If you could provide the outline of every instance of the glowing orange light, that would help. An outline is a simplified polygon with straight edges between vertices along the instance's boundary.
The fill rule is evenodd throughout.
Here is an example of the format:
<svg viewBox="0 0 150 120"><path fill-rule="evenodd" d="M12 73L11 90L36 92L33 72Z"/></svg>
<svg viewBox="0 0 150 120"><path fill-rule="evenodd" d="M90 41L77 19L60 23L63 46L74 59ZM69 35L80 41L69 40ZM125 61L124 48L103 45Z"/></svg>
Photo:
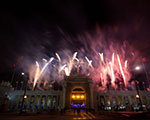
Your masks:
<svg viewBox="0 0 150 120"><path fill-rule="evenodd" d="M28 97L25 95L24 98L25 99Z"/></svg>
<svg viewBox="0 0 150 120"><path fill-rule="evenodd" d="M136 97L137 98L141 97L137 94Z"/></svg>
<svg viewBox="0 0 150 120"><path fill-rule="evenodd" d="M73 100L75 97L75 95L72 95Z"/></svg>
<svg viewBox="0 0 150 120"><path fill-rule="evenodd" d="M81 99L84 99L84 95L81 95Z"/></svg>
<svg viewBox="0 0 150 120"><path fill-rule="evenodd" d="M76 96L78 100L80 97L79 95Z"/></svg>

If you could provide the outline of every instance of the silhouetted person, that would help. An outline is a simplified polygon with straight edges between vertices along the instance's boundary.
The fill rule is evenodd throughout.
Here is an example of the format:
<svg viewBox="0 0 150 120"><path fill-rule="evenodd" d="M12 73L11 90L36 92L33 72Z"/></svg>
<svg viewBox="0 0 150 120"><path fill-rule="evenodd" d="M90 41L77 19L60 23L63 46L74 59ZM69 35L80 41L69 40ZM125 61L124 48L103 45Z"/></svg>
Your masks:
<svg viewBox="0 0 150 120"><path fill-rule="evenodd" d="M88 108L86 106L86 113L88 113Z"/></svg>
<svg viewBox="0 0 150 120"><path fill-rule="evenodd" d="M78 106L77 110L78 116L80 112L80 108Z"/></svg>

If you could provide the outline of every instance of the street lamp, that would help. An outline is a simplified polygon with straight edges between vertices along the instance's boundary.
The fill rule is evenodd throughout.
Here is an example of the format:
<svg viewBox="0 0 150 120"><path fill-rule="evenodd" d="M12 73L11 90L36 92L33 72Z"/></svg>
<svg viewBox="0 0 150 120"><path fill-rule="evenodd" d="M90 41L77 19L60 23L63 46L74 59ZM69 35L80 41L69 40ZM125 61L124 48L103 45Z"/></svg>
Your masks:
<svg viewBox="0 0 150 120"><path fill-rule="evenodd" d="M27 76L23 73L22 73L25 78L25 82L26 82L24 90L24 92L21 105L20 114L22 114L22 111L24 104L25 99L27 98L26 93L28 81Z"/></svg>
<svg viewBox="0 0 150 120"><path fill-rule="evenodd" d="M22 72L21 75L24 76L24 72Z"/></svg>
<svg viewBox="0 0 150 120"><path fill-rule="evenodd" d="M134 79L137 95L136 93L136 98L139 99L140 105L142 108L142 102L139 89L138 85L135 79L135 73L134 75ZM142 68L140 66L136 66L135 69L137 71L138 71Z"/></svg>
<svg viewBox="0 0 150 120"><path fill-rule="evenodd" d="M141 97L137 94L136 97L138 99Z"/></svg>
<svg viewBox="0 0 150 120"><path fill-rule="evenodd" d="M135 69L137 71L138 71L142 68L140 66L136 66Z"/></svg>
<svg viewBox="0 0 150 120"><path fill-rule="evenodd" d="M149 85L149 89L150 87L150 83L148 74L145 66L144 62L142 63L143 65L144 70L146 77L147 81Z"/></svg>
<svg viewBox="0 0 150 120"><path fill-rule="evenodd" d="M148 83L149 85L148 85L150 89L150 84L150 83L148 74L146 70L145 64L143 63L142 62L142 66L136 66L135 69L137 71L141 71L139 70L143 69Z"/></svg>
<svg viewBox="0 0 150 120"><path fill-rule="evenodd" d="M24 98L25 99L28 97L25 95Z"/></svg>

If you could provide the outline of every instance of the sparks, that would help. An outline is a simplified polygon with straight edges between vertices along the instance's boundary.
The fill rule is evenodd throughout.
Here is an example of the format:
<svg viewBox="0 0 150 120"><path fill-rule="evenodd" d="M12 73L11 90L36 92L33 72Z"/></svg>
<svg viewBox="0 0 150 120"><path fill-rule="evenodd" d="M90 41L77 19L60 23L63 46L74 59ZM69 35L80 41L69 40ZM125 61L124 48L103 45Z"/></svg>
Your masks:
<svg viewBox="0 0 150 120"><path fill-rule="evenodd" d="M59 73L63 70L65 70L66 64L62 66L61 67L59 71Z"/></svg>
<svg viewBox="0 0 150 120"><path fill-rule="evenodd" d="M66 76L69 76L70 74L69 69L66 67L64 68Z"/></svg>
<svg viewBox="0 0 150 120"><path fill-rule="evenodd" d="M111 71L111 75L112 81L111 82L114 87L115 85L115 77L113 68L113 64L110 62Z"/></svg>
<svg viewBox="0 0 150 120"><path fill-rule="evenodd" d="M40 73L40 75L41 75L47 66L52 62L54 58L52 58L54 57L50 58L49 62L45 64Z"/></svg>
<svg viewBox="0 0 150 120"><path fill-rule="evenodd" d="M33 85L33 89L31 90L33 90L36 84L39 77L40 67L39 69L39 64L36 60L36 68L35 77Z"/></svg>
<svg viewBox="0 0 150 120"><path fill-rule="evenodd" d="M73 55L72 60L73 61L76 59L77 53L76 51Z"/></svg>
<svg viewBox="0 0 150 120"><path fill-rule="evenodd" d="M100 58L103 63L104 63L103 53L99 53Z"/></svg>
<svg viewBox="0 0 150 120"><path fill-rule="evenodd" d="M45 62L47 62L47 60L45 58L41 59Z"/></svg>
<svg viewBox="0 0 150 120"><path fill-rule="evenodd" d="M92 64L92 60L90 60L85 56L86 61L87 59L88 65L89 67L93 68Z"/></svg>
<svg viewBox="0 0 150 120"><path fill-rule="evenodd" d="M58 53L55 53L57 58L60 63L61 61L61 59Z"/></svg>
<svg viewBox="0 0 150 120"><path fill-rule="evenodd" d="M126 81L126 80L122 67L121 62L118 54L117 56L119 65L122 76L124 80L125 83Z"/></svg>
<svg viewBox="0 0 150 120"><path fill-rule="evenodd" d="M126 59L125 62L125 68L127 68L128 61Z"/></svg>
<svg viewBox="0 0 150 120"><path fill-rule="evenodd" d="M49 62L45 64L41 71L40 70L39 65L37 61L36 62L37 69L36 70L34 82L32 91L33 89L34 91L35 84L36 86L37 81L40 77L41 75L44 71L47 66L52 62L54 58L52 58L54 57L50 58Z"/></svg>
<svg viewBox="0 0 150 120"><path fill-rule="evenodd" d="M115 54L113 52L112 57L112 65L114 65L114 56Z"/></svg>

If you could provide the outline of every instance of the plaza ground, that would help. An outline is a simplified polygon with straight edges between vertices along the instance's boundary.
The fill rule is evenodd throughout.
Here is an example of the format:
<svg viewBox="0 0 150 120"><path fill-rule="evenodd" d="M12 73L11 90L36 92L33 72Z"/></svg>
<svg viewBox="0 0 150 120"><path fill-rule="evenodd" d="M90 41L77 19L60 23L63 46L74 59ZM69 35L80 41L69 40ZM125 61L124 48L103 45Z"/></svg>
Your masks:
<svg viewBox="0 0 150 120"><path fill-rule="evenodd" d="M85 111L81 111L80 114L75 113L71 111L66 111L66 113L51 112L47 112L31 113L24 113L21 115L19 115L19 112L12 112L0 113L0 120L31 120L29 119L36 120L139 120L146 120L150 119L150 113L148 112L110 112L102 111L98 113L92 113L90 112L86 113Z"/></svg>

